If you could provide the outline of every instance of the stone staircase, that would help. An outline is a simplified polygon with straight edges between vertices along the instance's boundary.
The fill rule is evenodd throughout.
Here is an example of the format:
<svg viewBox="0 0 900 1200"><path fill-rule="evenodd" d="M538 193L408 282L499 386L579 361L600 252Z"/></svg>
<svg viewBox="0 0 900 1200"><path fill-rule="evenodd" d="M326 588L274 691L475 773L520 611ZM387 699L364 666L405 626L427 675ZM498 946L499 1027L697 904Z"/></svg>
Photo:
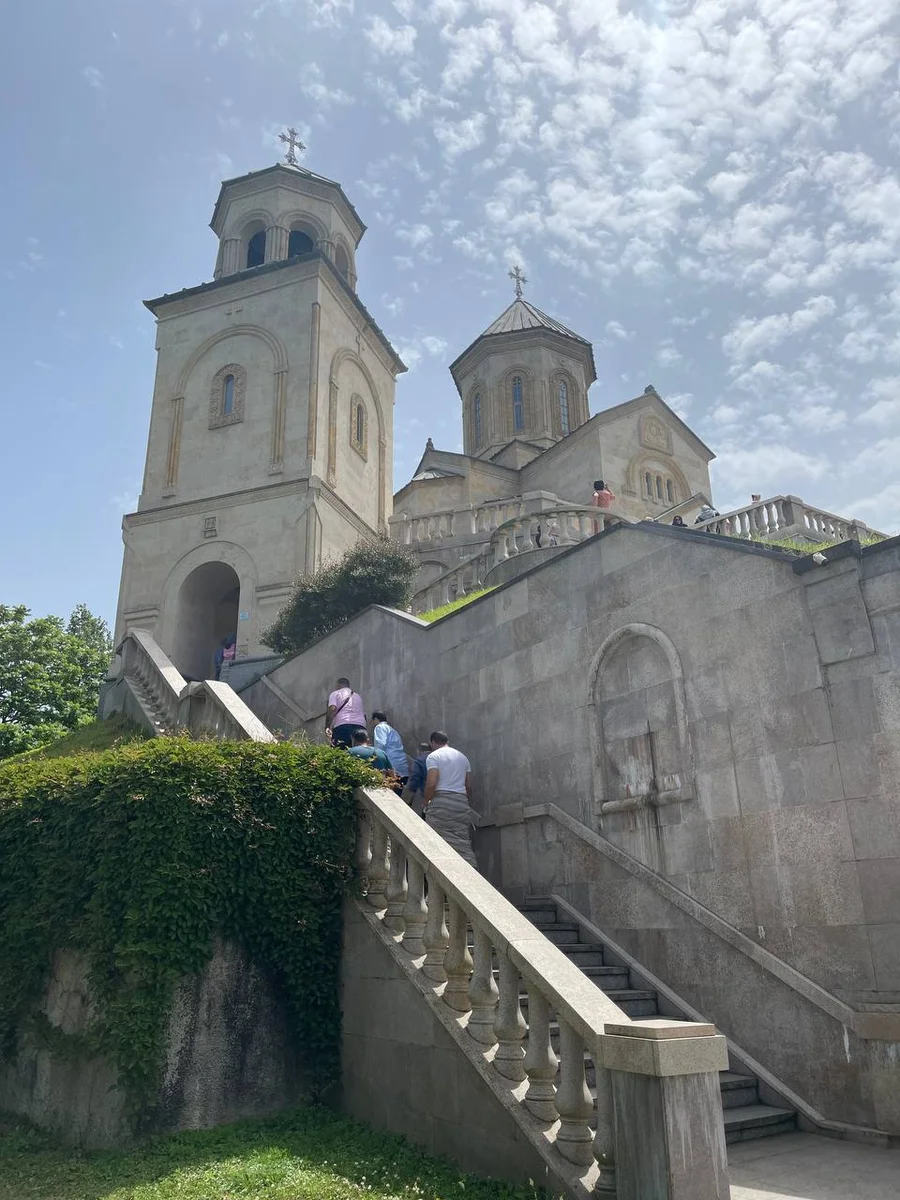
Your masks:
<svg viewBox="0 0 900 1200"><path fill-rule="evenodd" d="M612 961L615 957L604 943L585 940L578 922L570 918L562 919L552 898L535 898L527 899L519 910L620 1008L632 1019L685 1016L685 1012L673 1012L671 1002L662 1006L657 990L633 985L630 968ZM792 1132L797 1128L797 1112L765 1103L760 1099L759 1080L753 1075L728 1071L719 1072L726 1140L729 1144ZM589 1087L594 1095L593 1063L586 1062L586 1076ZM558 1051L558 1028L551 1023L551 1036L554 1048ZM520 1001L527 1018L527 995Z"/></svg>

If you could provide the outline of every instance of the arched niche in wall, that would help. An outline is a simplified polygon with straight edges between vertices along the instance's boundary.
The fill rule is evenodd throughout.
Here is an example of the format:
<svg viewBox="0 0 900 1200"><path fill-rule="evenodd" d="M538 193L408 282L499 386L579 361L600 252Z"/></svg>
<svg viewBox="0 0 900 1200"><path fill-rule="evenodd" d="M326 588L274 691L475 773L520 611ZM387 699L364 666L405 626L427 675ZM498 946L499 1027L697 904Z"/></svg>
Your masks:
<svg viewBox="0 0 900 1200"><path fill-rule="evenodd" d="M684 681L680 658L674 645L661 629L637 622L623 627L608 636L596 654L591 669L589 703L593 710L592 730L595 776L595 807L598 815L654 808L694 798L693 760L687 721Z"/></svg>

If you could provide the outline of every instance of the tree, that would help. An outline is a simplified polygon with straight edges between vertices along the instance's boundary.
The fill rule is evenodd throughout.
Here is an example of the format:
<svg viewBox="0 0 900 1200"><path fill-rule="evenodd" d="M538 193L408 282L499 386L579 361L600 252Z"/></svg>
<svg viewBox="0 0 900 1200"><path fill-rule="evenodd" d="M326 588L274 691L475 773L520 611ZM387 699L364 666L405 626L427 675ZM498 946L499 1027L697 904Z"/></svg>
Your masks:
<svg viewBox="0 0 900 1200"><path fill-rule="evenodd" d="M418 567L418 559L412 551L384 537L361 542L346 552L339 561L327 564L317 571L303 576L296 582L291 598L271 627L263 633L262 641L279 654L296 654L316 639L331 631L372 604L406 608L410 599L412 581Z"/></svg>
<svg viewBox="0 0 900 1200"><path fill-rule="evenodd" d="M77 605L67 622L56 616L29 619L30 613L26 607L0 605L0 759L46 743L91 720L95 716L100 684L105 676L112 653L112 640L106 622L95 616L83 605Z"/></svg>

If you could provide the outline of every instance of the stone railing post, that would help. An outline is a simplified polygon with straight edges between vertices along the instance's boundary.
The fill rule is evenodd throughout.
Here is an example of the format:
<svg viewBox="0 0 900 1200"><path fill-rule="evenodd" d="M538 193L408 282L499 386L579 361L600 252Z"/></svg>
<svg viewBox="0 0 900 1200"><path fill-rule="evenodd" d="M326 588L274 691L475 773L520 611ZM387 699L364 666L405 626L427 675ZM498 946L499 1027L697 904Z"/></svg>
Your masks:
<svg viewBox="0 0 900 1200"><path fill-rule="evenodd" d="M593 1147L594 1135L588 1124L593 1111L593 1101L586 1083L584 1059L584 1043L576 1031L565 1021L560 1018L560 1082L556 1097L556 1106L560 1119L560 1128L557 1134L557 1149L568 1160L579 1165L588 1166L593 1160ZM650 1193L640 1199L650 1200Z"/></svg>
<svg viewBox="0 0 900 1200"><path fill-rule="evenodd" d="M413 957L423 953L423 935L427 920L427 908L425 900L425 881L423 867L416 857L407 856L408 886L407 899L402 911L404 926L403 946Z"/></svg>
<svg viewBox="0 0 900 1200"><path fill-rule="evenodd" d="M449 941L443 964L447 977L443 998L447 1006L459 1012L469 1012L471 1005L468 994L469 980L473 970L473 961L467 945L467 935L468 921L466 914L458 903L452 900L449 904Z"/></svg>
<svg viewBox="0 0 900 1200"><path fill-rule="evenodd" d="M376 817L373 822L371 853L371 859L368 869L368 890L367 897L368 903L377 909L386 909L386 889L389 876L388 851L388 832Z"/></svg>
<svg viewBox="0 0 900 1200"><path fill-rule="evenodd" d="M444 965L444 959L449 942L449 935L445 917L445 899L443 889L430 875L428 881L428 915L422 940L425 954L422 970L426 977L438 983L447 981L447 974Z"/></svg>
<svg viewBox="0 0 900 1200"><path fill-rule="evenodd" d="M390 866L389 877L385 894L386 910L383 920L384 925L395 932L403 932L405 928L404 909L407 897L406 866L406 850L396 839L392 839L390 857Z"/></svg>
<svg viewBox="0 0 900 1200"><path fill-rule="evenodd" d="M558 1068L558 1060L550 1041L550 1005L537 986L528 984L528 1037L526 1053L523 1064L529 1083L524 1103L533 1116L542 1121L552 1124L557 1118L555 1081Z"/></svg>
<svg viewBox="0 0 900 1200"><path fill-rule="evenodd" d="M718 1073L729 1065L725 1038L717 1034L714 1025L654 1019L626 1025L608 1024L600 1039L600 1060L609 1075L615 1118L615 1161L617 1200L727 1200L730 1194Z"/></svg>
<svg viewBox="0 0 900 1200"><path fill-rule="evenodd" d="M522 1012L519 997L520 978L518 970L505 954L499 954L499 1003L493 1028L498 1045L494 1060L494 1067L503 1077L519 1082L526 1078L523 1062L525 1054L524 1040L527 1028Z"/></svg>
<svg viewBox="0 0 900 1200"><path fill-rule="evenodd" d="M468 990L471 1012L468 1025L468 1033L477 1041L486 1045L493 1045L495 1039L494 1024L499 994L498 989L493 977L493 948L488 934L476 928L474 942L474 967Z"/></svg>

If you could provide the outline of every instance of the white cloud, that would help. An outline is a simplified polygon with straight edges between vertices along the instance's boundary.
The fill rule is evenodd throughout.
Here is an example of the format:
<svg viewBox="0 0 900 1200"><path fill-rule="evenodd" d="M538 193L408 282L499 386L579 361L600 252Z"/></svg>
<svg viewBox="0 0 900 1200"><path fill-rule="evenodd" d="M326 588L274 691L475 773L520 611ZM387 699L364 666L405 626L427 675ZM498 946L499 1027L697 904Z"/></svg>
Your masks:
<svg viewBox="0 0 900 1200"><path fill-rule="evenodd" d="M822 295L811 298L802 308L792 313L772 314L758 319L745 317L740 319L722 340L723 351L739 365L758 354L772 349L789 337L807 332L826 317L832 315L836 309L835 301L829 296Z"/></svg>
<svg viewBox="0 0 900 1200"><path fill-rule="evenodd" d="M340 88L326 86L321 68L315 63L310 63L302 69L303 81L300 86L301 92L312 100L319 109L326 110L335 106L345 106L354 103L353 98L347 92Z"/></svg>
<svg viewBox="0 0 900 1200"><path fill-rule="evenodd" d="M418 223L411 226L403 226L394 231L397 237L408 242L414 249L422 246L433 238L433 231L429 225L422 223Z"/></svg>
<svg viewBox="0 0 900 1200"><path fill-rule="evenodd" d="M392 27L381 15L371 19L364 32L367 39L377 53L387 56L405 56L411 54L414 48L417 34L416 28L411 25Z"/></svg>
<svg viewBox="0 0 900 1200"><path fill-rule="evenodd" d="M477 113L456 123L441 119L435 123L434 133L447 158L452 159L481 145L485 137L486 118L484 113Z"/></svg>
<svg viewBox="0 0 900 1200"><path fill-rule="evenodd" d="M92 66L85 66L82 70L81 74L91 87L98 90L102 90L105 86L103 73L97 68Z"/></svg>

